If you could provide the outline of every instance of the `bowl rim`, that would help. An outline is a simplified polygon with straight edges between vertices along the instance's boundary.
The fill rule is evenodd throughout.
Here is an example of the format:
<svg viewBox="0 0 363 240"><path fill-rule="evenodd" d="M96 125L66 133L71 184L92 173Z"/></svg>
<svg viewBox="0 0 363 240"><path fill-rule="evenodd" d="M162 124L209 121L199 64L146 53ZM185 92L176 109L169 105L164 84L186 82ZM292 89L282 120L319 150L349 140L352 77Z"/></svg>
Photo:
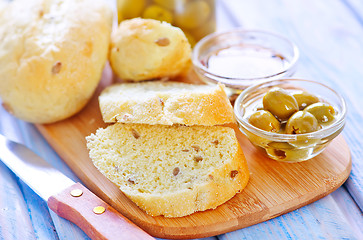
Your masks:
<svg viewBox="0 0 363 240"><path fill-rule="evenodd" d="M272 78L283 74L287 72L292 69L294 69L297 63L300 56L299 50L295 43L286 37L282 35L272 32L263 30L251 29L236 28L227 31L215 32L206 36L196 43L193 49L192 54L192 62L195 68L202 71L207 74L216 78L220 79L222 83L233 85L238 85L237 82L256 80L263 80L268 78ZM241 77L228 77L213 73L210 72L207 67L204 66L199 60L199 54L200 50L206 43L215 38L224 35L234 34L237 33L255 33L269 35L280 39L290 44L293 50L293 55L292 60L288 62L284 68L280 71L276 73L260 77L245 78ZM213 82L218 82L217 80Z"/></svg>
<svg viewBox="0 0 363 240"><path fill-rule="evenodd" d="M320 139L325 137L331 135L336 132L344 126L347 112L347 107L346 102L343 96L330 87L322 83L317 81L304 79L294 78L288 78L284 79L280 79L268 81L250 86L243 91L241 93L237 98L234 104L234 114L236 118L237 122L249 131L259 136L267 138L272 138L276 141L294 141L302 139ZM332 124L317 131L301 134L286 134L269 132L258 128L250 124L247 119L242 117L242 108L241 106L242 102L247 95L264 86L263 88L275 86L279 83L287 82L288 81L292 81L307 82L319 85L327 89L336 96L341 104L341 112L338 119Z"/></svg>

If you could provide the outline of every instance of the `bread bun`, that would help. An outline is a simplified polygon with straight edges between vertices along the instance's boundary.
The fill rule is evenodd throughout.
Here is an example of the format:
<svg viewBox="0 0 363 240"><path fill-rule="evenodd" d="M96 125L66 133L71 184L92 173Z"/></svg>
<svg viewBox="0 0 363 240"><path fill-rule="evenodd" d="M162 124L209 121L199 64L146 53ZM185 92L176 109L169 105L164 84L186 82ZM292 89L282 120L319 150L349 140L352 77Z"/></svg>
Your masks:
<svg viewBox="0 0 363 240"><path fill-rule="evenodd" d="M87 146L90 150L90 156L94 164L99 170L103 174L114 183L133 201L142 209L152 216L163 215L167 217L180 217L199 211L215 208L230 199L238 192L246 187L249 177L249 172L243 153L232 128L217 126L195 126L191 127L137 124L126 124L116 123L104 129L100 128L96 133L87 137Z"/></svg>
<svg viewBox="0 0 363 240"><path fill-rule="evenodd" d="M180 28L174 27L168 23L150 19L134 18L136 19L126 20L121 23L116 31L112 34L110 55L109 59L113 70L122 80L135 81L140 81L166 77L170 78L186 72L189 68L191 64L191 47L185 35Z"/></svg>
<svg viewBox="0 0 363 240"><path fill-rule="evenodd" d="M74 1L70 0L17 0L12 2L0 17L0 34L1 38L0 45L0 94L5 108L18 118L35 123L49 123L64 119L78 112L88 102L100 80L103 67L107 58L112 22L112 11L103 1L85 0Z"/></svg>
<svg viewBox="0 0 363 240"><path fill-rule="evenodd" d="M164 82L160 81L149 81L151 82L128 83L115 84L106 88L99 97L99 103L104 122L140 123L149 124L159 124L170 125L174 124L195 125L207 125L205 126L220 125L235 122L235 120L232 106L224 90L224 85L196 85L178 82L174 82L168 81Z"/></svg>

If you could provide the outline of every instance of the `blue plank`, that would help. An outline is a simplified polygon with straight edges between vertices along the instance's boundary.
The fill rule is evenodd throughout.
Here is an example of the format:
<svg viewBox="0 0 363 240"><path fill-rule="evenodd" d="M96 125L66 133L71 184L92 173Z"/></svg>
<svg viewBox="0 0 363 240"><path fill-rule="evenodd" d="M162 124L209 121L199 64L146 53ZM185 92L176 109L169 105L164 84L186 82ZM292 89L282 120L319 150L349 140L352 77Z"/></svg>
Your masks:
<svg viewBox="0 0 363 240"><path fill-rule="evenodd" d="M356 232L346 219L333 197L330 195L309 205L296 210L265 222L236 231L217 236L219 240L242 239L250 240L259 239L279 239L283 240L306 239L351 239L349 240L359 239L363 236L361 232ZM358 208L352 211L359 213L359 209Z"/></svg>
<svg viewBox="0 0 363 240"><path fill-rule="evenodd" d="M14 183L14 187L18 187L22 193L21 197L26 207L27 211L22 213L23 218L29 218L34 236L37 239L50 239L48 240L59 239L86 240L89 239L84 232L75 225L53 213L47 206L48 205L27 186L19 180ZM1 107L0 112L0 132L10 138L24 144L46 160L66 175L75 181L80 181L69 168L51 148L45 140L35 128L33 125L16 119L8 114ZM8 202L11 202L10 196L4 195ZM16 234L17 229L16 229L10 234ZM17 239L25 239L23 238L14 238Z"/></svg>
<svg viewBox="0 0 363 240"><path fill-rule="evenodd" d="M32 225L32 223L28 215L27 206L23 198L22 192L20 190L17 184L16 178L4 164L0 162L0 239L8 240L27 239L31 240L36 238Z"/></svg>

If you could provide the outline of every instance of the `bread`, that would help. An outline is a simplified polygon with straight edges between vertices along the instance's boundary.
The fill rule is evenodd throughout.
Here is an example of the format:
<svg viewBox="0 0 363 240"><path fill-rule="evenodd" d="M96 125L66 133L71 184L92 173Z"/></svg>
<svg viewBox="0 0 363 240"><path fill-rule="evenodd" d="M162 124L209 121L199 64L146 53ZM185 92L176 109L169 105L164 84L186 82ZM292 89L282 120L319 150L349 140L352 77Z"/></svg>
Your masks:
<svg viewBox="0 0 363 240"><path fill-rule="evenodd" d="M104 129L100 128L96 133L87 137L87 146L89 150L89 154L95 166L110 180L114 183L133 201L142 209L152 216L164 215L166 217L181 217L195 212L214 208L230 199L246 186L249 176L245 159L234 132L233 128L218 126L195 126L191 127L137 124L126 124L116 123Z"/></svg>
<svg viewBox="0 0 363 240"><path fill-rule="evenodd" d="M18 118L35 123L49 123L64 119L78 112L88 102L100 80L103 67L107 58L110 39L112 19L112 11L103 1L89 0L34 0L30 1L22 0L16 0L10 4L0 17L0 78L0 96L6 109Z"/></svg>
<svg viewBox="0 0 363 240"><path fill-rule="evenodd" d="M233 108L224 90L224 85L195 85L177 82L170 82L152 81L150 82L130 83L114 84L104 90L99 97L99 104L102 115L105 122L137 123L173 125L172 124L197 125L204 125L208 126L217 125L234 122Z"/></svg>
<svg viewBox="0 0 363 240"><path fill-rule="evenodd" d="M161 78L172 78L178 75L186 73L191 65L191 47L185 35L181 29L173 26L166 22L161 22L157 20L136 18L121 22L117 30L112 34L110 55L109 58L112 68L120 79L132 81L140 81Z"/></svg>

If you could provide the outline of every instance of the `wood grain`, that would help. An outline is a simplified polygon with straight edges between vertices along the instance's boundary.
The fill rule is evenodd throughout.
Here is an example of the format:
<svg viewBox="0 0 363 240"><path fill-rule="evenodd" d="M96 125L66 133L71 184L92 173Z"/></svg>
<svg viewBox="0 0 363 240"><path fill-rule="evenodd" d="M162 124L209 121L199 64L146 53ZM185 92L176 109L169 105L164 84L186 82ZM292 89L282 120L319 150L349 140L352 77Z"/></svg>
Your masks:
<svg viewBox="0 0 363 240"><path fill-rule="evenodd" d="M342 136L337 137L322 154L308 161L300 163L284 163L275 161L268 158L260 151L252 146L239 130L235 128L238 139L245 154L251 174L250 182L244 190L226 203L213 210L195 213L186 217L178 218L151 217L142 211L133 203L113 184L102 175L93 165L88 156L85 137L94 132L100 127L105 127L100 114L97 98L101 90L106 86L112 83L113 79L112 73L106 65L100 85L90 102L80 113L64 121L46 125L36 125L39 130L55 150L89 189L116 209L122 214L155 237L168 238L198 238L216 235L249 226L270 219L308 204L325 196L338 188L348 178L351 168L351 161L349 148ZM190 74L187 79L181 80L191 82L199 82L194 74Z"/></svg>

